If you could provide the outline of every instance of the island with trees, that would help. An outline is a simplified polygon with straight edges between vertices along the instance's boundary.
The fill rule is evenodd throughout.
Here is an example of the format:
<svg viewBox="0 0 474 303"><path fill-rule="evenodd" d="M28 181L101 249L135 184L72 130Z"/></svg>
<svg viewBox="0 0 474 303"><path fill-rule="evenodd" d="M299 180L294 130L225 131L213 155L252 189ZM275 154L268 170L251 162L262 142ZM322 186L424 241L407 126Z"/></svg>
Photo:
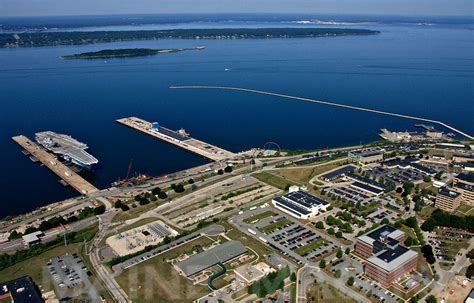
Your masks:
<svg viewBox="0 0 474 303"><path fill-rule="evenodd" d="M325 37L356 35L372 35L380 33L378 31L363 29L327 28L220 28L222 29L184 29L162 30L124 31L57 32L38 32L8 33L0 34L0 47L33 47L46 46L69 45L82 45L87 44L142 40L175 39L257 39L284 38L302 38Z"/></svg>
<svg viewBox="0 0 474 303"><path fill-rule="evenodd" d="M101 59L108 58L129 57L148 56L160 54L165 53L171 53L184 51L189 50L201 50L205 48L201 46L200 47L192 48L165 49L136 48L113 49L109 49L92 52L78 53L80 54L63 55L62 58L67 59Z"/></svg>

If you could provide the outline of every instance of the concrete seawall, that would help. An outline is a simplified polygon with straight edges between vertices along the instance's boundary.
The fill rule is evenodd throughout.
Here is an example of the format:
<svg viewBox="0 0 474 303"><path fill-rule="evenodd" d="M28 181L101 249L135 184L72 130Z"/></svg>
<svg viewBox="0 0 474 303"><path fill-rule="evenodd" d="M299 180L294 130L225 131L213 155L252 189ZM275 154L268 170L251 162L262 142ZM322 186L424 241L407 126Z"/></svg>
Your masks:
<svg viewBox="0 0 474 303"><path fill-rule="evenodd" d="M470 140L474 140L474 137L466 133L443 122L435 120L419 117L407 115L372 109L336 103L294 96L270 92L251 89L243 88L232 87L212 86L171 86L170 89L205 89L226 90L246 92L264 95L267 95L296 100L306 102L316 103L329 106L344 108L348 109L361 111L402 118L432 123L442 126Z"/></svg>

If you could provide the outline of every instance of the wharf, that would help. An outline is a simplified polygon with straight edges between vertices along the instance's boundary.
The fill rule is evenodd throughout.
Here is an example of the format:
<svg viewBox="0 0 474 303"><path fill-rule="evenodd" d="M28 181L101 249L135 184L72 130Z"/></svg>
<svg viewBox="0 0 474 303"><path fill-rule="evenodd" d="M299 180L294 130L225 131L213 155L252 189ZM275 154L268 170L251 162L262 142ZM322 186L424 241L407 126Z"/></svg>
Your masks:
<svg viewBox="0 0 474 303"><path fill-rule="evenodd" d="M78 191L82 194L90 194L99 191L99 190L65 165L58 160L57 157L48 152L47 150L24 136L21 135L12 137L12 140L18 144L25 150L30 153L32 157L33 157L42 163L57 175L65 182Z"/></svg>
<svg viewBox="0 0 474 303"><path fill-rule="evenodd" d="M179 133L161 126L158 128L152 128L152 123L136 117L129 117L127 118L118 119L117 122L154 137L197 154L214 161L222 161L236 158L236 154L213 145Z"/></svg>

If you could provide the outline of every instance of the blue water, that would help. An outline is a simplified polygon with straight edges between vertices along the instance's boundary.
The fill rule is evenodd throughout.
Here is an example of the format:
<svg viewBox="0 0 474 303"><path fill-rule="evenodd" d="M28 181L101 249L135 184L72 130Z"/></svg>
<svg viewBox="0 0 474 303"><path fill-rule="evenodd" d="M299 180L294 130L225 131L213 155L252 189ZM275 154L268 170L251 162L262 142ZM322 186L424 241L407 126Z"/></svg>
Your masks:
<svg viewBox="0 0 474 303"><path fill-rule="evenodd" d="M196 137L236 152L253 147L262 147L267 141L274 141L284 148L321 148L362 143L377 140L380 127L398 130L413 129L413 121L239 92L184 90L169 90L170 85L218 85L246 87L361 106L441 120L474 135L474 41L472 25L454 24L430 25L379 23L353 26L379 30L382 34L374 36L295 39L198 41L190 40L143 41L93 45L11 49L0 49L0 156L2 160L0 184L2 191L0 217L27 211L49 203L77 195L74 190L62 186L55 175L22 155L19 148L9 137L22 133L33 139L35 132L49 130L69 134L89 145L91 153L101 161L92 182L101 189L126 174L129 159L133 159L133 171L155 175L165 174L204 163L204 159L117 124L115 119L127 116L138 116L175 129L183 127ZM61 55L118 47L178 48L205 45L205 51L193 51L147 57L105 60L61 60ZM315 26L281 22L264 21L260 24L267 26ZM213 26L224 27L221 21ZM240 26L249 26L248 22L242 22ZM250 26L259 26L255 20Z"/></svg>

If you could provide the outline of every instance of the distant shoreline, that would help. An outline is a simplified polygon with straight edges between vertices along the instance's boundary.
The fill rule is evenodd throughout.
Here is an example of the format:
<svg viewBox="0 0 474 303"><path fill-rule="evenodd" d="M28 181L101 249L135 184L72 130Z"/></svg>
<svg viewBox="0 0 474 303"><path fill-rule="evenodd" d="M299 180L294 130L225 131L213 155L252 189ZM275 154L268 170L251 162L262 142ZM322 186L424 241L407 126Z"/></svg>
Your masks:
<svg viewBox="0 0 474 303"><path fill-rule="evenodd" d="M166 53L171 53L180 52L188 50L203 50L205 47L196 47L194 48L189 48L167 49L161 49L139 48L113 49L109 49L93 52L88 52L76 54L67 55L63 55L62 58L70 60L79 59L95 59L118 58L131 57L148 56Z"/></svg>
<svg viewBox="0 0 474 303"><path fill-rule="evenodd" d="M261 39L284 38L304 38L327 37L361 35L372 35L379 34L379 31L363 29L323 28L223 28L219 29L185 29L163 30L125 31L103 31L81 32L65 32L0 34L0 47L5 48L30 47L69 45L79 45L127 41L172 39L194 39L198 40L205 39L217 40L238 39Z"/></svg>

